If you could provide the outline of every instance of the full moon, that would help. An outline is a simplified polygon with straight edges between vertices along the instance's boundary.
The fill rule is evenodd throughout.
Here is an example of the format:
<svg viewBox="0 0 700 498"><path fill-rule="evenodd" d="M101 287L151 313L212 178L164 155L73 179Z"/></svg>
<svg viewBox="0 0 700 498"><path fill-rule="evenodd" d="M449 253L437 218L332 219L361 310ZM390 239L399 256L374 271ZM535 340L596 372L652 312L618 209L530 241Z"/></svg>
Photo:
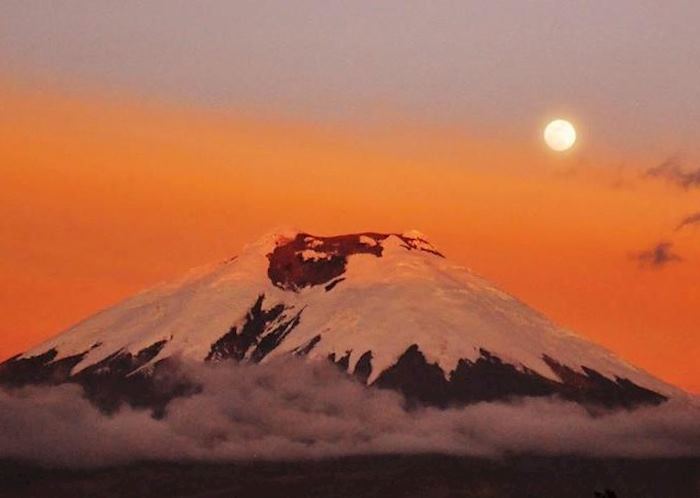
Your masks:
<svg viewBox="0 0 700 498"><path fill-rule="evenodd" d="M560 152L570 149L574 144L576 140L576 131L572 124L568 121L561 119L557 119L550 122L544 129L544 139L546 143L552 150Z"/></svg>

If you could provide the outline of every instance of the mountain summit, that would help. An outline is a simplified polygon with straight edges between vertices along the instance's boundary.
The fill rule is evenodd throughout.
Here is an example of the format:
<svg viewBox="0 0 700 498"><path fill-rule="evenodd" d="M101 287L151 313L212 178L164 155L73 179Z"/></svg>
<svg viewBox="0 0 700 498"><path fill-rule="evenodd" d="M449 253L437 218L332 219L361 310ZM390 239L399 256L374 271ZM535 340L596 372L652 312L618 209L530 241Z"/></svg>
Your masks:
<svg viewBox="0 0 700 498"><path fill-rule="evenodd" d="M147 403L139 389L152 392L150 381L160 369L177 360L265 362L291 355L332 361L366 385L400 390L411 403L442 406L525 396L556 396L586 404L630 408L643 404L660 404L678 391L619 359L606 350L562 328L466 268L450 262L420 233L386 234L370 232L335 236L320 236L289 230L267 235L226 262L193 270L181 279L144 291L83 321L41 345L0 365L0 383L11 384L78 382L108 405L124 400ZM114 390L120 399L106 400Z"/></svg>

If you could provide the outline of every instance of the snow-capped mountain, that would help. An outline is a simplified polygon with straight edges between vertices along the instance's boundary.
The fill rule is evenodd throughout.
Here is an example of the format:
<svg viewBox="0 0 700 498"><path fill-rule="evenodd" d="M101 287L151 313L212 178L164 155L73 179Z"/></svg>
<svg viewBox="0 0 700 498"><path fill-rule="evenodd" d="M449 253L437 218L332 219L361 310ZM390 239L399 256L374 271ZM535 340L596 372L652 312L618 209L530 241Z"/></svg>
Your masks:
<svg viewBox="0 0 700 498"><path fill-rule="evenodd" d="M557 395L580 402L629 407L641 404L659 404L679 391L615 357L608 351L560 327L464 267L451 263L417 231L401 234L365 233L326 237L288 230L271 234L245 248L237 258L194 270L182 278L140 293L81 322L56 337L0 366L0 382L15 383L78 381L97 390L129 382L127 399L132 399L159 367L178 358L211 361L267 362L288 354L332 361L367 385L399 389L410 401L438 405L523 396Z"/></svg>

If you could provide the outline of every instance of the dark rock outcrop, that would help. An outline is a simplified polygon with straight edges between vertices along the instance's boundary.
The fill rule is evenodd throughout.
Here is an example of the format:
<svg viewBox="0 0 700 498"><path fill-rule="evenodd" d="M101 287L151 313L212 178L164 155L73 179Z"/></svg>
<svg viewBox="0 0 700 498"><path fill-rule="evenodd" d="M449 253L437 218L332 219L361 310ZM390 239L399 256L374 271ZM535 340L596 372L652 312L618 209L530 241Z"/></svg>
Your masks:
<svg viewBox="0 0 700 498"><path fill-rule="evenodd" d="M450 375L450 397L453 402L462 403L469 403L481 401L490 401L520 396L549 396L557 393L556 383L530 370L520 370L481 348L480 357L473 361L461 359L454 370Z"/></svg>
<svg viewBox="0 0 700 498"><path fill-rule="evenodd" d="M54 349L44 354L28 358L13 357L0 365L0 386L11 388L19 388L30 385L56 385L64 383L72 383L80 385L84 391L85 397L105 413L111 413L119 409L122 404L152 409L156 416L162 416L168 403L174 398L194 394L200 388L180 372L177 362L171 359L159 361L141 370L149 362L154 359L167 342L164 339L134 354L124 351L116 353L76 373L72 373L73 368L87 355L88 351L54 361L57 355Z"/></svg>
<svg viewBox="0 0 700 498"><path fill-rule="evenodd" d="M7 360L0 365L0 385L15 388L30 385L57 385L67 381L71 374L72 369L83 359L87 352L71 356L54 361L58 354L57 349L52 349L43 354L27 358L23 358L18 355Z"/></svg>
<svg viewBox="0 0 700 498"><path fill-rule="evenodd" d="M315 336L305 344L299 347L294 350L294 354L298 356L305 356L314 349L314 348L321 340L322 336L320 334Z"/></svg>
<svg viewBox="0 0 700 498"><path fill-rule="evenodd" d="M543 359L560 380L556 381L523 367L509 364L483 348L476 360L460 359L454 371L446 372L436 363L429 363L417 344L412 344L398 359L396 363L379 374L372 387L397 390L405 396L409 407L424 405L441 407L524 397L539 397L554 396L589 406L630 409L642 405L656 405L666 401L667 397L622 378L609 378L586 366L575 369L545 355ZM12 388L28 385L55 385L70 381L83 386L86 397L107 413L116 410L124 403L136 406L152 408L161 415L170 399L195 393L199 388L179 372L177 362L173 357L152 363L168 342L162 340L134 354L121 350L74 374L73 370L90 351L58 359L56 349L30 358L14 357L0 365L0 384ZM300 322L303 310L287 315L289 308L280 303L265 309L264 295L260 295L248 312L242 325L233 327L211 346L207 361L243 361L260 362L277 347ZM341 357L332 352L327 358L340 369L366 384L373 370L371 351L364 351L351 371L350 366L351 351L345 351ZM321 340L321 334L294 350L295 355L306 356Z"/></svg>
<svg viewBox="0 0 700 498"><path fill-rule="evenodd" d="M642 405L657 405L667 400L665 396L637 385L630 380L617 378L612 380L589 368L582 366L583 373L579 373L545 356L545 361L553 366L553 371L560 377L561 382L549 379L529 369L517 368L485 350L480 350L480 357L474 361L461 359L453 372L446 373L438 364L428 362L415 343L406 350L396 363L380 374L373 386L401 391L410 406L425 405L440 407L459 406L477 402L503 400L522 397L537 397L554 396L593 407L630 409Z"/></svg>
<svg viewBox="0 0 700 498"><path fill-rule="evenodd" d="M580 373L544 354L544 360L562 381L562 388L557 392L564 398L575 402L599 405L609 408L621 407L626 408L632 408L644 404L658 405L668 400L665 396L640 386L627 379L621 378L610 379L589 367L581 366L584 373Z"/></svg>
<svg viewBox="0 0 700 498"><path fill-rule="evenodd" d="M414 344L408 348L398 360L396 364L381 373L374 384L378 387L398 390L405 396L409 404L423 404L442 407L447 406L450 397L449 384L442 370L438 364L427 362L425 356L420 351L418 345Z"/></svg>
<svg viewBox="0 0 700 498"><path fill-rule="evenodd" d="M382 256L383 249L380 242L393 235L400 239L404 248L408 250L418 250L428 252L443 257L439 252L433 249L424 240L397 234L385 234L369 232L355 234L327 237L314 236L306 233L300 233L294 238L277 246L269 256L268 276L274 285L285 290L298 291L303 288L318 285L326 284L325 290L329 291L343 280L340 276L345 273L348 257L355 254L370 254L378 257Z"/></svg>
<svg viewBox="0 0 700 498"><path fill-rule="evenodd" d="M665 396L621 378L610 379L587 367L581 367L581 373L545 355L545 360L559 378L559 382L545 377L531 370L509 364L484 349L476 360L461 359L454 370L446 373L437 363L429 363L415 343L401 355L395 364L381 372L371 387L396 390L404 395L408 407L431 406L443 408L487 401L503 401L515 398L553 396L592 407L631 409L643 405L658 405L667 400ZM125 403L138 407L152 407L157 415L163 414L169 401L176 397L185 396L198 392L199 388L180 371L176 360L170 358L148 365L165 345L167 341L160 341L134 354L123 351L110 356L74 374L70 372L88 352L54 361L57 353L53 350L42 355L28 358L15 357L0 365L0 385L13 388L29 385L56 385L67 381L83 386L86 397L106 412L113 412ZM262 335L270 321L280 317L282 312L277 306L264 311L261 296L251 310L240 333L230 332L214 345L208 361L243 360L250 349L247 361L260 362L298 322L301 312L277 322L273 328ZM350 366L351 351L346 351L342 356L330 355L327 359L365 385L372 372L372 351L362 354L351 371ZM306 355L322 340L319 334L293 352L297 355Z"/></svg>
<svg viewBox="0 0 700 498"><path fill-rule="evenodd" d="M372 371L372 360L373 356L371 351L367 351L361 356L356 364L354 369L353 374L358 380L364 384L366 384L370 375Z"/></svg>
<svg viewBox="0 0 700 498"><path fill-rule="evenodd" d="M250 359L255 362L259 362L282 342L287 335L299 324L302 310L289 317L283 314L288 309L282 304L278 304L268 309L263 308L264 295L260 295L255 303L248 312L241 328L234 326L224 335L213 344L205 361L218 361L230 359L240 361L250 352ZM267 330L272 326L272 330Z"/></svg>
<svg viewBox="0 0 700 498"><path fill-rule="evenodd" d="M331 290L335 284L330 283L345 273L348 256L355 254L371 254L378 257L382 256L382 246L377 243L387 237L387 235L370 233L327 237L318 237L303 233L299 233L295 238L283 244L277 246L272 253L268 255L269 262L268 275L273 284L285 290L297 291L305 287L324 284L328 284L327 290ZM313 251L319 256L315 258L305 255L304 251ZM374 243L367 243L362 240L368 241L374 241ZM368 239L361 239L362 235Z"/></svg>

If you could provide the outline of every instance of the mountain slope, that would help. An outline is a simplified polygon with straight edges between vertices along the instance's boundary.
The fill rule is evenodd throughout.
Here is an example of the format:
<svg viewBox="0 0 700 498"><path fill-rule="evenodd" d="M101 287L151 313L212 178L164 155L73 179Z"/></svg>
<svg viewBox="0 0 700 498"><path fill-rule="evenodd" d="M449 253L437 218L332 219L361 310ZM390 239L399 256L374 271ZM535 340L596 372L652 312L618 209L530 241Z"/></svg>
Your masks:
<svg viewBox="0 0 700 498"><path fill-rule="evenodd" d="M180 357L203 361L231 360L261 362L292 354L331 360L366 384L401 390L412 401L441 406L522 395L529 396L558 395L581 402L625 407L662 402L678 391L615 357L610 352L563 329L467 269L449 262L420 233L392 234L368 233L323 237L288 231L269 235L246 247L238 258L192 271L181 279L141 293L78 324L57 337L0 366L0 381L15 384L101 378L120 379L148 378L161 365Z"/></svg>

